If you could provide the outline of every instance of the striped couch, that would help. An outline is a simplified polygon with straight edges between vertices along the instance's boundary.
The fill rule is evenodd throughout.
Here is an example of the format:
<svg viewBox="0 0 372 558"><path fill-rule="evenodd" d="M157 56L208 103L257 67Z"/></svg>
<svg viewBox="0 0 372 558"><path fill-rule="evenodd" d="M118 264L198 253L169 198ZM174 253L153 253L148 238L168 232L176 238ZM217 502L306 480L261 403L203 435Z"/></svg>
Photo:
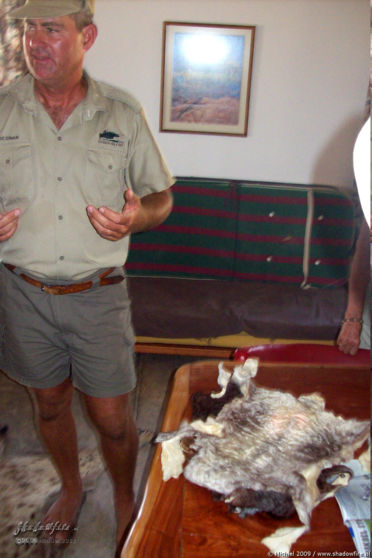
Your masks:
<svg viewBox="0 0 372 558"><path fill-rule="evenodd" d="M137 350L172 351L207 351L218 356L234 347L269 340L301 340L334 342L346 303L346 287L355 236L352 200L343 192L330 187L230 181L190 178L179 178L173 188L174 206L172 213L164 223L153 230L132 235L130 255L126 265L132 304L133 320L137 337Z"/></svg>

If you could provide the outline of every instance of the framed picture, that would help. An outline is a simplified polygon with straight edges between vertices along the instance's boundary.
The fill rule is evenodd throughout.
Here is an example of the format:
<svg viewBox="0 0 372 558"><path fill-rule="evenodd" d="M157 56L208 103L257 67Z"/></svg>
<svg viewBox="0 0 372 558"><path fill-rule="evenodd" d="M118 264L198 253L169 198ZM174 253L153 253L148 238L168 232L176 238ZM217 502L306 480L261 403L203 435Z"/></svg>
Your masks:
<svg viewBox="0 0 372 558"><path fill-rule="evenodd" d="M255 26L218 25L172 22L163 22L163 33L162 81L160 119L160 130L170 132L217 134L239 136L247 136L250 87L251 82Z"/></svg>

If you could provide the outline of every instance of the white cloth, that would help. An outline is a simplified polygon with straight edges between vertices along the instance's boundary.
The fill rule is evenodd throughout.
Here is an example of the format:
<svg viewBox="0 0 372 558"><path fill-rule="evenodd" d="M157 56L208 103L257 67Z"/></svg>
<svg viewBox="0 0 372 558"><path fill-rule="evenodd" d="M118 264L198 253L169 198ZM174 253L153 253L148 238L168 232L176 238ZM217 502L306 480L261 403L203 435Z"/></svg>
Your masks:
<svg viewBox="0 0 372 558"><path fill-rule="evenodd" d="M371 181L371 158L370 160L371 146L370 140L371 134L371 119L370 116L361 129L357 137L354 147L353 156L354 174L361 204L366 221L370 224L370 217L371 203L370 199L371 195L370 191Z"/></svg>

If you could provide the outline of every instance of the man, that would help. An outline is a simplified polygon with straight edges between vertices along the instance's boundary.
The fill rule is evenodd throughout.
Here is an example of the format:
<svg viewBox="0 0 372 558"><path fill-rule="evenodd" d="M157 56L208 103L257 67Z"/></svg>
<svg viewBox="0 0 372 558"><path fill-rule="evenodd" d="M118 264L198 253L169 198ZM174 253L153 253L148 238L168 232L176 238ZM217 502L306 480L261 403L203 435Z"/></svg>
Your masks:
<svg viewBox="0 0 372 558"><path fill-rule="evenodd" d="M360 225L354 253L351 265L348 288L348 296L344 319L342 323L340 331L337 338L337 344L340 350L346 354L355 355L359 348L370 350L370 306L371 302L370 297L370 266L369 262L370 244L370 230L365 218Z"/></svg>
<svg viewBox="0 0 372 558"><path fill-rule="evenodd" d="M92 20L94 0L27 0L24 6L13 11L12 17L25 19L23 46L29 74L0 91L0 233L2 340L1 367L11 377L29 388L33 398L41 435L61 476L62 486L60 496L47 513L43 522L74 526L83 498L78 465L78 452L75 426L70 406L74 385L82 392L89 416L99 432L103 455L112 478L117 521L117 548L133 515L134 501L132 484L138 443L127 394L134 388L133 340L128 299L122 267L127 255L130 233L151 228L164 220L171 210L172 197L169 189L173 182L148 128L140 105L127 93L92 80L83 70L84 55L96 41L97 29ZM55 542L63 542L68 533L56 530Z"/></svg>
<svg viewBox="0 0 372 558"><path fill-rule="evenodd" d="M348 288L348 297L345 315L337 340L337 344L341 351L347 354L355 355L359 347L370 351L371 345L371 290L370 243L371 239L370 222L370 151L371 147L370 140L370 112L369 107L367 113L368 117L361 129L356 140L353 153L354 172L356 185L354 196L355 218L357 231L355 248L351 264Z"/></svg>

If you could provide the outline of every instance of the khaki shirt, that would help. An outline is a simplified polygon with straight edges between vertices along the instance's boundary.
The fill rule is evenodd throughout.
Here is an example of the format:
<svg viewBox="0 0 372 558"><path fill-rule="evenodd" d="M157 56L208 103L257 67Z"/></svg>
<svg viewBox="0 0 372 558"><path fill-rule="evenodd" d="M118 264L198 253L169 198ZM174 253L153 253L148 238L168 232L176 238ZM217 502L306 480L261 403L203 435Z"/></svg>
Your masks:
<svg viewBox="0 0 372 558"><path fill-rule="evenodd" d="M88 93L61 128L57 129L42 105L34 96L33 79L29 74L0 90L0 213L5 213L15 208L21 209L18 228L12 238L0 244L0 260L18 266L32 275L44 279L80 280L102 268L122 266L126 260L129 242L128 236L118 241L105 240L97 234L87 217L86 208L90 204L98 207L104 205L121 212L124 204L123 192L129 187L140 197L166 189L174 183L149 129L141 107L137 101L126 92L95 81L85 75L88 82Z"/></svg>

